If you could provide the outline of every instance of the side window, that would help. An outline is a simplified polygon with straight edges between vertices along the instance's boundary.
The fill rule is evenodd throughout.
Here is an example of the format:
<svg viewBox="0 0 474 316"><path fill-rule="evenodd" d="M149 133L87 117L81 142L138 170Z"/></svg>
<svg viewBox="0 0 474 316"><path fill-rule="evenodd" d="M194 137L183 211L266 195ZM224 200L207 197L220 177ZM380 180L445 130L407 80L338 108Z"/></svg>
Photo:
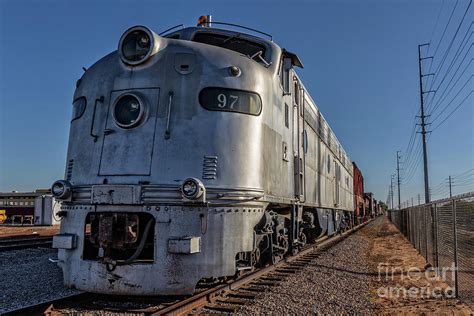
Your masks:
<svg viewBox="0 0 474 316"><path fill-rule="evenodd" d="M84 113L87 105L87 101L85 97L80 97L73 102L72 120L70 121L73 121L80 118Z"/></svg>
<svg viewBox="0 0 474 316"><path fill-rule="evenodd" d="M331 169L331 158L329 154L328 153L327 160L327 165L328 173L330 173Z"/></svg>
<svg viewBox="0 0 474 316"><path fill-rule="evenodd" d="M285 124L286 128L289 128L289 108L288 104L285 103Z"/></svg>
<svg viewBox="0 0 474 316"><path fill-rule="evenodd" d="M303 135L303 139L304 153L307 154L308 152L308 135L306 130L304 130Z"/></svg>
<svg viewBox="0 0 474 316"><path fill-rule="evenodd" d="M279 75L280 83L284 93L284 95L288 95L290 92L289 75L291 67L291 60L288 58L282 58L280 64L279 71Z"/></svg>
<svg viewBox="0 0 474 316"><path fill-rule="evenodd" d="M281 87L284 88L285 86L285 77L284 72L285 74L284 65L284 61L282 58L279 65L279 78Z"/></svg>
<svg viewBox="0 0 474 316"><path fill-rule="evenodd" d="M295 81L294 84L294 100L295 104L299 105L299 92L300 94L299 88L298 81Z"/></svg>

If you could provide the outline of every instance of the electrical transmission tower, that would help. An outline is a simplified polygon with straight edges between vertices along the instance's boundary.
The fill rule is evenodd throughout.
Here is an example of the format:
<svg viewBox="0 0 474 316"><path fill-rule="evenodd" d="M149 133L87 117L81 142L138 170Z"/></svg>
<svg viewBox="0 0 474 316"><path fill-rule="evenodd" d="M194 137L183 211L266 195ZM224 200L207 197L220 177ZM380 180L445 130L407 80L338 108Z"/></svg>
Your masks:
<svg viewBox="0 0 474 316"><path fill-rule="evenodd" d="M433 74L422 74L422 61L426 59L431 59L434 57L427 57L421 58L421 47L429 45L430 44L422 44L418 45L419 65L419 77L420 91L421 123L421 129L423 149L424 176L425 198L425 204L430 202L429 186L428 163L426 137L427 132L426 127L427 123L426 122L427 115L425 115L424 100L424 94L427 93L435 92L435 90L423 91L423 77L428 76L435 75Z"/></svg>

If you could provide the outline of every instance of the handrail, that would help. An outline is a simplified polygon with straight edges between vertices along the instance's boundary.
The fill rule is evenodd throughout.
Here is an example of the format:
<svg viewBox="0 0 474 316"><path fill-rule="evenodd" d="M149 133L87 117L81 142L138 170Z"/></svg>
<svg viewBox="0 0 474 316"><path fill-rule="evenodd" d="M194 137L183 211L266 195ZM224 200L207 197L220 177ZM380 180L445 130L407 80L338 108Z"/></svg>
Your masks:
<svg viewBox="0 0 474 316"><path fill-rule="evenodd" d="M96 142L98 137L98 135L94 134L94 129L96 110L97 102L99 102L103 103L104 101L104 96L101 96L95 100L93 111L93 115L91 125L90 132L90 136L93 137L93 141Z"/></svg>
<svg viewBox="0 0 474 316"><path fill-rule="evenodd" d="M177 25L166 30L158 34L160 36L164 35L165 34L170 31L179 27L183 28L185 27L184 24L181 24Z"/></svg>
<svg viewBox="0 0 474 316"><path fill-rule="evenodd" d="M230 26L236 27L252 31L266 36L269 37L270 41L273 41L272 35L269 34L255 29L243 26L236 24L229 23L223 22L214 22L216 21L209 22L208 21L198 24L199 26L206 25L210 25L214 24Z"/></svg>
<svg viewBox="0 0 474 316"><path fill-rule="evenodd" d="M165 139L169 139L170 137L170 121L172 105L172 102L174 94L172 90L171 92L170 90L169 95L168 110L167 117L165 135Z"/></svg>

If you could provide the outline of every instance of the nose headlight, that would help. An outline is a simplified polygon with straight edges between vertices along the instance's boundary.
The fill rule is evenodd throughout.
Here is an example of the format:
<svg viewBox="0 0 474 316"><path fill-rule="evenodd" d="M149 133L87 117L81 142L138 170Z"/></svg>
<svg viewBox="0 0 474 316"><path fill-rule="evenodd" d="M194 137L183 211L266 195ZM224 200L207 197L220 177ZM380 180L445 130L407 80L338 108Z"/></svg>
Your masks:
<svg viewBox="0 0 474 316"><path fill-rule="evenodd" d="M130 94L125 94L120 96L115 103L113 110L113 114L115 121L120 127L125 128L130 128L135 126L139 124L142 120L144 116L145 109L144 105L136 95Z"/></svg>
<svg viewBox="0 0 474 316"><path fill-rule="evenodd" d="M124 63L131 65L136 65L143 62L148 59L157 46L157 41L159 38L159 36L155 34L150 30L143 26L135 26L126 31L122 36L119 43L118 51L121 58Z"/></svg>
<svg viewBox="0 0 474 316"><path fill-rule="evenodd" d="M181 188L181 192L184 198L189 199L194 199L192 200L198 199L203 195L204 191L204 186L201 181L195 178L188 178L182 183Z"/></svg>
<svg viewBox="0 0 474 316"><path fill-rule="evenodd" d="M52 193L55 198L64 200L67 199L71 196L72 192L72 188L71 184L67 181L63 180L59 180L55 182L54 182L51 188Z"/></svg>

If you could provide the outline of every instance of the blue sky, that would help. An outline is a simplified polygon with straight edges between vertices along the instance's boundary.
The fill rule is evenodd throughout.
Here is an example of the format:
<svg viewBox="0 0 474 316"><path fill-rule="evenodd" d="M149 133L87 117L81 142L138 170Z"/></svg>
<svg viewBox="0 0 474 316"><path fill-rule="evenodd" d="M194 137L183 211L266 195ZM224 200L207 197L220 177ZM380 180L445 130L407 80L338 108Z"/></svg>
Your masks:
<svg viewBox="0 0 474 316"><path fill-rule="evenodd" d="M413 0L259 1L109 1L47 1L0 0L0 191L21 190L49 187L53 181L63 177L72 99L75 83L82 73L82 67L88 67L104 55L116 49L120 36L128 27L138 24L146 25L158 32L178 24L193 25L201 14L212 14L214 20L241 24L271 33L278 44L298 54L306 68L299 72L311 94L349 155L361 168L365 178L366 191L373 191L378 199L386 200L390 176L395 171L396 150L402 150L404 157L419 106L418 60L417 45L432 40L431 55L440 38L455 2L450 0ZM450 174L459 174L473 167L473 105L472 94L463 105L433 133L428 144L431 185L435 187ZM433 62L432 71L440 61L470 0L460 0ZM423 192L421 163L412 174L406 170L402 194L402 201ZM462 36L473 19L472 7L460 31ZM472 75L472 63L469 67L452 94ZM459 100L473 88L472 80L462 92ZM457 187L455 193L473 190L472 186ZM457 102L457 98L444 114L448 114ZM411 161L405 161L404 168L409 169ZM466 60L472 59L472 50Z"/></svg>

